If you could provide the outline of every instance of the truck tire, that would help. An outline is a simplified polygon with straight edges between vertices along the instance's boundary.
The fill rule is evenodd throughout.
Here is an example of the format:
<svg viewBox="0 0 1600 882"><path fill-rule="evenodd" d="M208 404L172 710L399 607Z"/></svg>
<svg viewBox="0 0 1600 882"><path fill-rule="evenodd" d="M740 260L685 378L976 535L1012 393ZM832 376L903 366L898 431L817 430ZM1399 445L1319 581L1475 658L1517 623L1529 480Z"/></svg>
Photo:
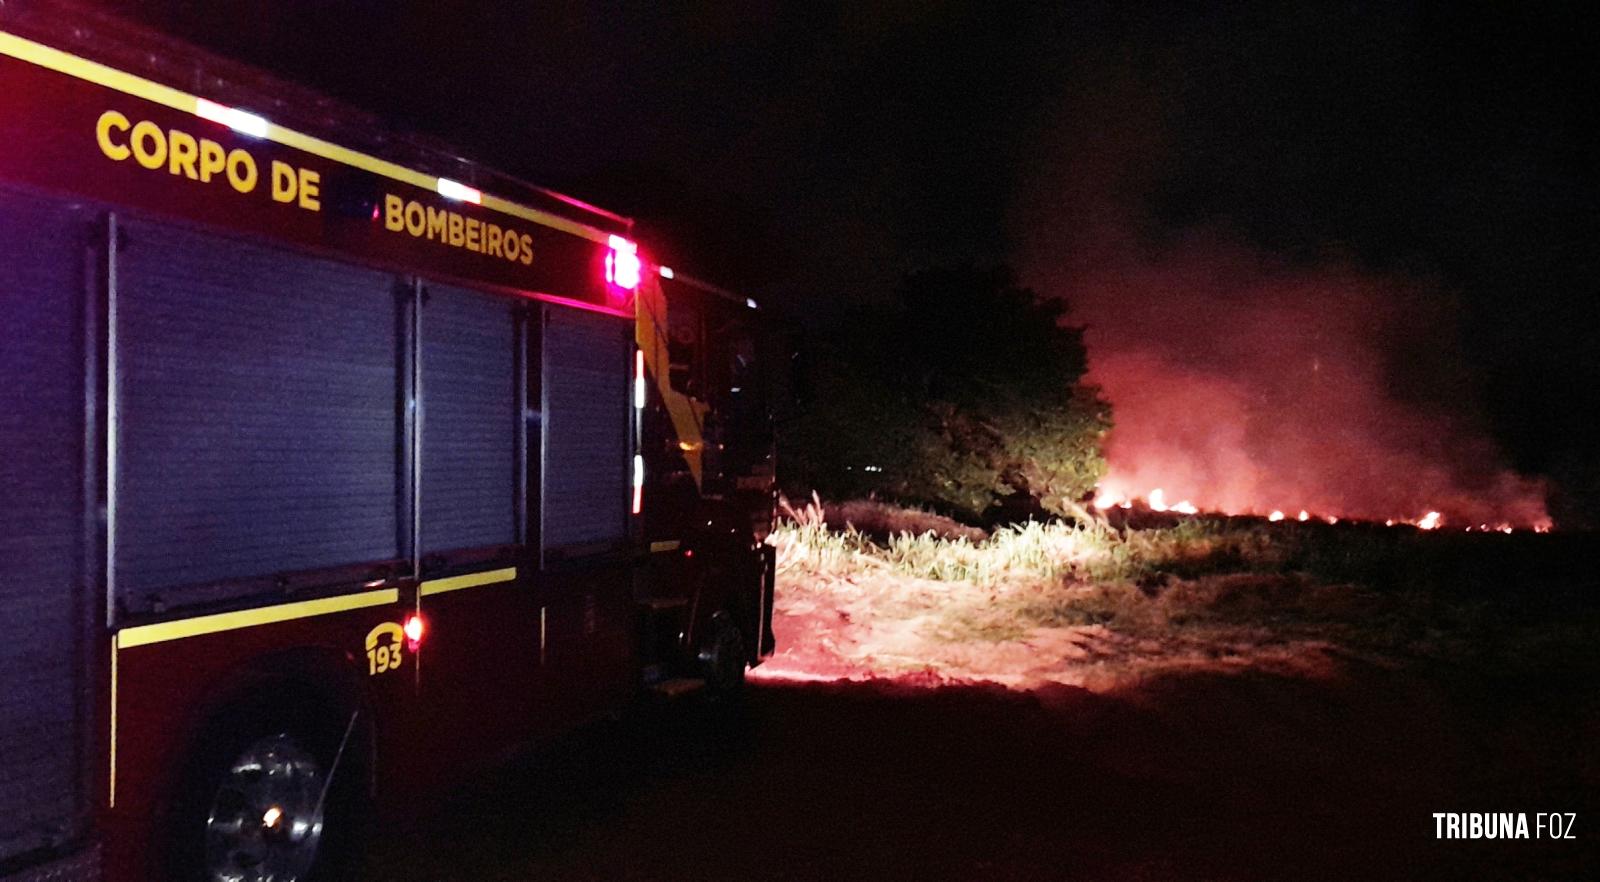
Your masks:
<svg viewBox="0 0 1600 882"><path fill-rule="evenodd" d="M168 876L178 882L333 882L347 877L348 864L354 857L364 791L353 714L326 713L320 703L286 701L269 705L239 705L216 716L196 745L169 820Z"/></svg>
<svg viewBox="0 0 1600 882"><path fill-rule="evenodd" d="M707 697L713 701L734 701L742 697L745 685L745 675L748 657L744 638L733 617L725 612L717 612L712 619L712 634L699 654L699 660L706 683Z"/></svg>

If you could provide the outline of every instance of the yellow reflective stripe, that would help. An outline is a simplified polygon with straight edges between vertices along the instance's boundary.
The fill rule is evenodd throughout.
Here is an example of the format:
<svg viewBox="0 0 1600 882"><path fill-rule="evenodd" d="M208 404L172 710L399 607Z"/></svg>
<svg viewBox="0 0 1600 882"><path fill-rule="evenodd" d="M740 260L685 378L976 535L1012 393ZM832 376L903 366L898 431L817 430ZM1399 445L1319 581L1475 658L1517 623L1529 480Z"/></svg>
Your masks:
<svg viewBox="0 0 1600 882"><path fill-rule="evenodd" d="M109 721L110 725L108 789L108 806L112 808L116 807L118 710L118 647L113 645L111 651L110 676L110 704Z"/></svg>
<svg viewBox="0 0 1600 882"><path fill-rule="evenodd" d="M4 32L0 32L0 53L62 73L185 112L195 112L195 97L179 90Z"/></svg>
<svg viewBox="0 0 1600 882"><path fill-rule="evenodd" d="M653 553L667 552L677 550L680 546L681 542L678 540L670 540L650 543L650 551Z"/></svg>
<svg viewBox="0 0 1600 882"><path fill-rule="evenodd" d="M515 567L426 581L420 584L420 595L425 596L514 580L518 574Z"/></svg>
<svg viewBox="0 0 1600 882"><path fill-rule="evenodd" d="M657 273L644 277L636 293L636 343L644 353L647 369L654 374L657 390L666 407L674 431L678 437L683 458L697 487L702 486L703 464L703 427L709 406L679 392L670 385L670 358L667 336L669 304Z"/></svg>
<svg viewBox="0 0 1600 882"><path fill-rule="evenodd" d="M197 96L4 32L0 32L0 53L61 73L190 114L197 114ZM265 139L329 160L437 193L439 178L269 122ZM596 242L608 243L610 234L596 228L502 198L483 193L481 203L483 207Z"/></svg>
<svg viewBox="0 0 1600 882"><path fill-rule="evenodd" d="M610 234L571 220L486 193L481 196L481 206L512 216L597 242L609 244Z"/></svg>
<svg viewBox="0 0 1600 882"><path fill-rule="evenodd" d="M123 649L184 638L396 603L399 599L399 589L385 589L211 615L122 629L116 637L118 647Z"/></svg>
<svg viewBox="0 0 1600 882"><path fill-rule="evenodd" d="M327 159L356 167L376 174L431 191L436 191L438 178L295 131L268 121L266 139Z"/></svg>

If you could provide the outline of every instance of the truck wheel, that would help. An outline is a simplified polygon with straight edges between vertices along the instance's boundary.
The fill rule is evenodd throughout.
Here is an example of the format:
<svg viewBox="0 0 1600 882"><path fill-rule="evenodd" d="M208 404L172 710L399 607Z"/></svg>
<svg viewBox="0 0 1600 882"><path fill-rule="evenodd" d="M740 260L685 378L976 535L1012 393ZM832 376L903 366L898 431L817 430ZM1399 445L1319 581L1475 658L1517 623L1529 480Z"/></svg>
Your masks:
<svg viewBox="0 0 1600 882"><path fill-rule="evenodd" d="M325 765L288 732L280 732L254 741L228 763L214 792L205 825L204 869L207 880L294 880L308 878L322 843L325 820L324 792L329 781Z"/></svg>
<svg viewBox="0 0 1600 882"><path fill-rule="evenodd" d="M287 715L244 711L220 720L192 765L188 783L172 822L174 879L204 882L313 882L344 877L335 866L350 857L351 823L358 816L354 767L342 764L352 758L339 756L345 727L313 726Z"/></svg>
<svg viewBox="0 0 1600 882"><path fill-rule="evenodd" d="M713 616L713 633L711 639L700 653L699 659L706 682L707 696L713 700L730 700L739 697L744 690L747 655L742 634L730 615L720 611Z"/></svg>

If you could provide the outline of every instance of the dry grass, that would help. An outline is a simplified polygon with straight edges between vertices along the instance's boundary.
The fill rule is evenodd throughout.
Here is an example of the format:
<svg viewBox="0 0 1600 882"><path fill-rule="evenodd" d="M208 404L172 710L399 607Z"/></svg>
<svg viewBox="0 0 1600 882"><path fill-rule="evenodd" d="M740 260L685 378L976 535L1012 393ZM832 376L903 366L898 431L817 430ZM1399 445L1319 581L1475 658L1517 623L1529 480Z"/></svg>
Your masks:
<svg viewBox="0 0 1600 882"><path fill-rule="evenodd" d="M962 532L936 516L874 502L839 506L849 517L831 515L816 499L801 507L785 506L786 522L773 534L780 574L779 616L800 630L789 651L802 667L827 667L831 659L852 672L934 671L951 676L1023 683L1039 678L1080 683L1086 666L1136 668L1226 660L1227 664L1301 663L1332 650L1383 660L1422 657L1460 661L1493 645L1527 652L1529 641L1509 638L1504 606L1452 593L1464 577L1454 541L1402 532L1192 521L1165 528L1116 530L1102 523L1032 523L1002 527L985 536Z"/></svg>
<svg viewBox="0 0 1600 882"><path fill-rule="evenodd" d="M1279 567L1285 553L1260 530L1219 530L1199 521L1164 529L1117 530L1099 523L1033 522L1002 527L989 534L928 513L875 502L841 504L838 509L858 515L871 527L862 527L857 518L838 516L815 499L800 508L783 502L784 521L774 535L781 570L823 577L867 571L988 588L1034 583L1136 581L1158 573L1191 574L1232 568L1263 569Z"/></svg>
<svg viewBox="0 0 1600 882"><path fill-rule="evenodd" d="M897 534L928 535L947 540L965 539L970 542L979 542L988 537L983 529L964 525L950 518L923 510L894 505L871 499L846 501L824 507L814 497L811 506L817 511L821 511L826 524L835 531L855 530L875 539L886 539Z"/></svg>

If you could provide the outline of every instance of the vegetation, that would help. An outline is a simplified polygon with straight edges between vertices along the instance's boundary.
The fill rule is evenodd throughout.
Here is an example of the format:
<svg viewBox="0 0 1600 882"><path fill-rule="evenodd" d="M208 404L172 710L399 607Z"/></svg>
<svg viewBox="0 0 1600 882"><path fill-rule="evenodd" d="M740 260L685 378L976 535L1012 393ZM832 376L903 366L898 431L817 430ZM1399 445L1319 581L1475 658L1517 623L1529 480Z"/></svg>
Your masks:
<svg viewBox="0 0 1600 882"><path fill-rule="evenodd" d="M1098 444L1109 426L1110 407L1082 382L1087 363L1081 329L1064 323L1065 305L1020 286L1008 269L925 270L908 276L891 306L859 310L817 336L825 342L811 354L807 412L785 439L790 489L817 490L836 499L872 495L906 504L927 506L970 523L981 521L1008 503L1060 516L1082 516L1078 504L1105 471Z"/></svg>
<svg viewBox="0 0 1600 882"><path fill-rule="evenodd" d="M1165 528L1119 529L1094 521L1019 524L981 535L940 533L948 522L922 511L864 502L838 507L856 516L843 522L814 499L808 506L786 508L787 519L772 539L779 551L781 615L835 609L827 627L852 631L829 638L869 671L936 669L967 677L1035 671L1092 638L1097 660L1157 667L1181 661L1306 658L1333 649L1382 661L1424 659L1472 666L1490 676L1558 665L1600 629L1592 597L1566 574L1584 571L1587 548L1557 536L1429 533L1409 528L1189 520Z"/></svg>

